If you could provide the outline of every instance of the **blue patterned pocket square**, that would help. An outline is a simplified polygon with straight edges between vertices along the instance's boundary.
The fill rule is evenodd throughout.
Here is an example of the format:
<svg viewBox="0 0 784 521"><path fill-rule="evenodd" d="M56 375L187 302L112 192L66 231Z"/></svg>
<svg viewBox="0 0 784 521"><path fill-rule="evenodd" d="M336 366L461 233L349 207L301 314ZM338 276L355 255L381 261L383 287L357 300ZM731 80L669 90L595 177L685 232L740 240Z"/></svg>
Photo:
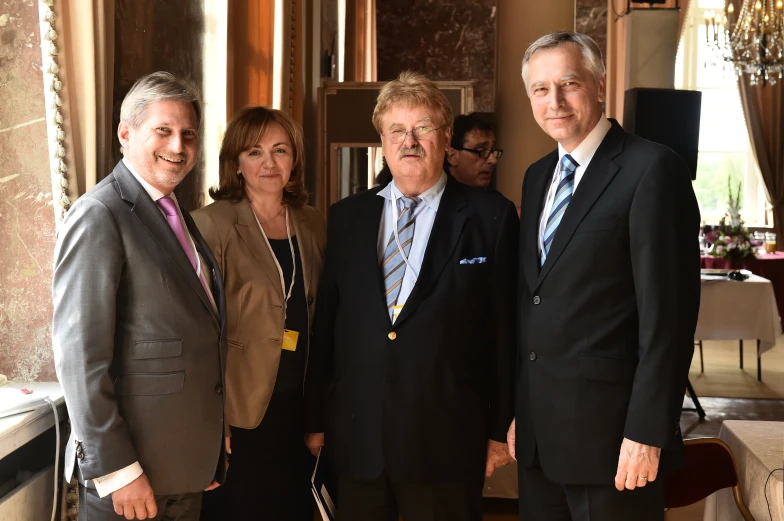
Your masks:
<svg viewBox="0 0 784 521"><path fill-rule="evenodd" d="M484 257L476 257L474 258L468 259L468 258L460 260L459 264L463 265L472 264L482 264L486 262L488 258Z"/></svg>

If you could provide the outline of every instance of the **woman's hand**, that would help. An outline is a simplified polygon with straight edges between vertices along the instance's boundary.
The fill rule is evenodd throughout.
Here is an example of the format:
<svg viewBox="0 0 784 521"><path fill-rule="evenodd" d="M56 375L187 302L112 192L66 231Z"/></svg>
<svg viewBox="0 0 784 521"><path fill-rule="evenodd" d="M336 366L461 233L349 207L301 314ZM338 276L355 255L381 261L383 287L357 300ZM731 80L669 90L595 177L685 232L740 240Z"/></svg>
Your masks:
<svg viewBox="0 0 784 521"><path fill-rule="evenodd" d="M324 432L320 433L307 433L305 436L305 443L309 450L313 455L314 457L318 457L320 450L324 445Z"/></svg>

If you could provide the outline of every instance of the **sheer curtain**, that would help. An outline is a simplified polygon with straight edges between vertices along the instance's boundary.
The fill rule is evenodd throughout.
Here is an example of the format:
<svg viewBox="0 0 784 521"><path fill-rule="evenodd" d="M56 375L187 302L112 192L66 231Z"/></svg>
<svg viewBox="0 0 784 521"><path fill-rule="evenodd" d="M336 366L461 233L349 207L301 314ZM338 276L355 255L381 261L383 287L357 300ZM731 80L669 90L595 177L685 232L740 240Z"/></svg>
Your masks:
<svg viewBox="0 0 784 521"><path fill-rule="evenodd" d="M59 51L60 77L64 84L63 107L66 159L68 165L72 200L86 192L112 170L111 149L114 132L112 128L112 103L114 68L114 30L115 0L81 0L57 3L55 9L58 19L56 23L60 37L56 40Z"/></svg>

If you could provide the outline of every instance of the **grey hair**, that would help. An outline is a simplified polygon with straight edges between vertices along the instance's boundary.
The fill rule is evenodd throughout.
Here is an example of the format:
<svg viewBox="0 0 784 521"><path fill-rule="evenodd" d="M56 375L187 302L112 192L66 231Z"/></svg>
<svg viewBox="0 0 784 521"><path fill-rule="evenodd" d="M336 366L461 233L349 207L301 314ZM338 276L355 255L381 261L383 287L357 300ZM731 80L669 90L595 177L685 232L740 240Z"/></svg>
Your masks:
<svg viewBox="0 0 784 521"><path fill-rule="evenodd" d="M538 51L556 48L568 43L576 45L583 55L583 64L594 76L597 83L599 83L606 73L606 69L602 57L601 51L597 44L590 36L580 33L561 31L542 36L530 45L526 51L522 63L522 76L525 86L527 95L530 97L528 78L528 64L533 55Z"/></svg>
<svg viewBox="0 0 784 521"><path fill-rule="evenodd" d="M196 116L197 130L200 128L202 120L202 103L200 91L192 81L179 78L168 72L158 71L142 77L135 82L123 100L120 112L120 120L137 129L147 117L147 109L150 104L161 101L172 100L190 103L193 107Z"/></svg>

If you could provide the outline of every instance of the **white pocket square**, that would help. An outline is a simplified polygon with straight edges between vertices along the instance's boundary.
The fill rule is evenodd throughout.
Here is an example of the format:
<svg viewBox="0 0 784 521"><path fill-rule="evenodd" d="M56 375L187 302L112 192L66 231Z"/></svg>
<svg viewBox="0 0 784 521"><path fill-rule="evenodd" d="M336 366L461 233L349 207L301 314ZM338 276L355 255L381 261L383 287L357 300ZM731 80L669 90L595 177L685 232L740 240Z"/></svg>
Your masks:
<svg viewBox="0 0 784 521"><path fill-rule="evenodd" d="M482 264L486 262L487 261L487 257L476 257L470 259L466 258L459 261L459 264L463 265L470 264Z"/></svg>

